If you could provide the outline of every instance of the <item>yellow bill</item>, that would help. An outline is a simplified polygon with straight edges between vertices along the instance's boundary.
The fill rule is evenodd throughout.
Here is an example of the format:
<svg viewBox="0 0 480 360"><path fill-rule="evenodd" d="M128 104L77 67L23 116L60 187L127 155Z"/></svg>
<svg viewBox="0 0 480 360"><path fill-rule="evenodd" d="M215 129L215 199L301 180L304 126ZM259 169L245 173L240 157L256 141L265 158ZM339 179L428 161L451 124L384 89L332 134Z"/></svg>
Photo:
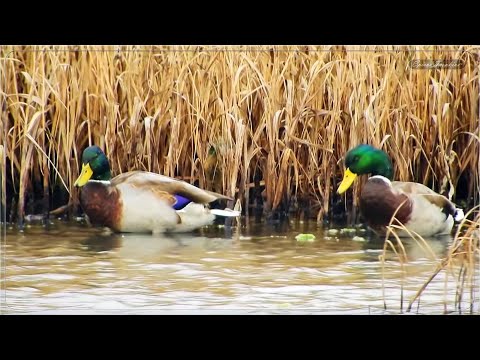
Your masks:
<svg viewBox="0 0 480 360"><path fill-rule="evenodd" d="M74 186L76 186L80 187L85 185L92 176L93 174L93 172L89 164L89 163L82 165L82 171L80 175L76 181L75 182Z"/></svg>
<svg viewBox="0 0 480 360"><path fill-rule="evenodd" d="M345 171L343 179L337 191L338 194L343 194L353 183L357 176L358 175L352 172L351 172L349 168L348 167Z"/></svg>

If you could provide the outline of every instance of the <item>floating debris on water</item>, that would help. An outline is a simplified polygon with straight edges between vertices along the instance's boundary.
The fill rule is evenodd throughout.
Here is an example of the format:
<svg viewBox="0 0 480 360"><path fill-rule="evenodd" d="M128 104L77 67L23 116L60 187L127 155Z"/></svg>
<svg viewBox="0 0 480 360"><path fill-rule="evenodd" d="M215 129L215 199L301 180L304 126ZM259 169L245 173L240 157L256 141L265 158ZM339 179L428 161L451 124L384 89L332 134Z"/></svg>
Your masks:
<svg viewBox="0 0 480 360"><path fill-rule="evenodd" d="M338 229L329 229L327 232L328 235L337 235L339 231Z"/></svg>
<svg viewBox="0 0 480 360"><path fill-rule="evenodd" d="M357 229L353 228L344 228L340 230L340 234L346 237L351 237L349 238L356 236L357 232Z"/></svg>
<svg viewBox="0 0 480 360"><path fill-rule="evenodd" d="M262 240L276 238L280 238L284 239L288 237L286 236L275 235L271 235L269 236L263 236L255 237L255 240Z"/></svg>
<svg viewBox="0 0 480 360"><path fill-rule="evenodd" d="M306 241L311 242L315 240L315 235L311 234L300 234L295 237L295 239L298 241Z"/></svg>
<svg viewBox="0 0 480 360"><path fill-rule="evenodd" d="M354 236L352 239L353 241L364 242L366 241L366 239L362 237L358 236Z"/></svg>
<svg viewBox="0 0 480 360"><path fill-rule="evenodd" d="M42 221L44 219L44 215L40 215L31 214L24 216L25 222L29 222Z"/></svg>
<svg viewBox="0 0 480 360"><path fill-rule="evenodd" d="M344 228L340 230L340 234L351 234L356 233L357 230L353 228Z"/></svg>

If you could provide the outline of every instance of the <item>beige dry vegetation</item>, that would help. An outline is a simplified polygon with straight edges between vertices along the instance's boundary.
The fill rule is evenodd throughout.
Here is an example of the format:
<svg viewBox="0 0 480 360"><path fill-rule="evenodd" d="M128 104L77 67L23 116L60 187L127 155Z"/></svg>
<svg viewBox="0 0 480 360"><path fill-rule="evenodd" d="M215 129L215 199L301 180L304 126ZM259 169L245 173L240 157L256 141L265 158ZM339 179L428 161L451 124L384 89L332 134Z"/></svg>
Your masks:
<svg viewBox="0 0 480 360"><path fill-rule="evenodd" d="M332 46L302 46L222 47L218 46L106 47L2 46L0 50L0 98L2 103L0 132L6 153L8 182L18 196L18 216L23 217L27 198L39 185L47 207L54 186L68 189L73 205L78 201L73 184L79 172L81 152L88 144L97 144L106 151L114 175L133 169L146 170L184 179L240 199L244 210L254 201L251 191L255 178L264 182L265 211L275 210L290 204L308 207L319 220L331 212L336 186L343 172L342 156L355 144L367 142L386 150L394 162L396 179L417 181L455 197L459 180L463 176L463 196L478 204L480 190L479 167L479 46L348 47ZM409 65L412 59L463 60L462 69L412 69ZM360 181L353 188L354 203L361 185Z"/></svg>
<svg viewBox="0 0 480 360"><path fill-rule="evenodd" d="M405 240L397 236L396 231L401 230L408 231L406 227L392 220L386 236L380 260L382 264L382 280L387 276L385 268L387 262L394 260L402 272L400 304L400 311L404 311L404 300L408 301L406 312L412 311L412 307L417 303L417 312L420 307L420 300L422 295L429 292L428 288L434 279L444 275L444 314L455 312L459 314L465 313L471 314L480 312L479 264L480 254L480 206L476 205L468 212L456 229L446 255L441 257L436 256L428 241L418 234L411 232L407 242L416 242L422 250L425 257L432 261L434 268L428 279L421 281L414 296L409 299L404 296L404 283L406 279L406 269L412 261L407 254ZM447 300L449 294L454 290L453 304ZM384 298L386 289L383 285ZM453 281L455 286L450 285ZM384 300L386 309L387 304Z"/></svg>

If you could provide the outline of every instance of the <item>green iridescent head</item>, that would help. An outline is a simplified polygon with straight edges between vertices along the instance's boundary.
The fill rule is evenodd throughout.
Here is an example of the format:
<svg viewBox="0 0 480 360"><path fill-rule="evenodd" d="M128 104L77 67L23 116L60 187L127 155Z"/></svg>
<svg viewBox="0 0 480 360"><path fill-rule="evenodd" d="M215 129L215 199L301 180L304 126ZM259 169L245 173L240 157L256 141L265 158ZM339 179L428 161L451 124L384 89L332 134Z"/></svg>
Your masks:
<svg viewBox="0 0 480 360"><path fill-rule="evenodd" d="M344 193L353 183L357 176L363 174L380 175L392 180L393 178L393 167L390 159L385 152L370 145L362 144L350 150L346 155L345 160L346 171L345 172L344 177L337 191L340 194Z"/></svg>
<svg viewBox="0 0 480 360"><path fill-rule="evenodd" d="M97 146L91 146L86 148L83 152L82 159L82 171L74 185L79 187L83 186L90 180L107 180L107 181L111 179L111 175L109 163L107 158L101 149Z"/></svg>

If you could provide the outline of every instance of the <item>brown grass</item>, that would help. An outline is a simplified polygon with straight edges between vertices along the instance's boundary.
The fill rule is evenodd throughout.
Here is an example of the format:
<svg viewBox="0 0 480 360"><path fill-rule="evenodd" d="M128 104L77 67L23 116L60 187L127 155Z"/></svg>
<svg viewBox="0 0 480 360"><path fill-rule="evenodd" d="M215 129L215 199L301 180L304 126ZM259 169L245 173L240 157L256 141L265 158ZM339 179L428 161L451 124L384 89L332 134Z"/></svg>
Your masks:
<svg viewBox="0 0 480 360"><path fill-rule="evenodd" d="M186 46L152 47L103 47L5 46L0 48L0 98L2 103L0 132L6 149L8 181L15 194L17 215L22 220L28 198L42 199L44 209L51 208L53 189L66 187L71 195L70 204L79 204L73 184L79 172L81 151L89 144L97 144L106 151L114 175L133 169L153 171L180 178L240 199L245 212L260 197L250 194L254 182L264 181L264 208L267 213L296 204L311 209L319 220L330 213L336 187L343 170L342 157L351 147L363 141L384 148L394 161L396 179L418 181L454 198L458 191L472 203L478 203L480 190L479 161L479 47L469 46L349 47L321 46L222 47ZM460 69L410 69L409 62L413 59L461 59L466 65ZM358 181L353 190L354 205L361 185ZM214 158L208 153L212 146L216 149Z"/></svg>
<svg viewBox="0 0 480 360"><path fill-rule="evenodd" d="M6 178L5 159L5 155L4 146L0 144L0 188L1 186L0 193L0 221L2 224L6 224L6 188L5 184ZM3 225L1 228L3 233Z"/></svg>
<svg viewBox="0 0 480 360"><path fill-rule="evenodd" d="M438 258L425 239L417 233L411 232L401 224L395 225L393 217L386 235L383 252L380 258L382 265L382 279L385 279L385 265L389 256L388 251L392 250L396 261L398 261L402 275L405 275L405 268L409 263L405 245L396 233L397 229L409 232L410 237L408 241L415 241L424 252L427 258L431 259L438 264L429 277L418 289L415 295L408 302L406 311L410 312L415 302L419 305L421 295L427 290L429 284L443 272L445 276L445 299L450 288L449 283L453 277L456 286L456 290L453 310L448 307L448 301L444 302L444 314L455 311L460 314L465 311L470 314L474 313L475 304L480 304L480 289L478 284L480 249L480 205L472 208L458 226L454 235L453 240L449 246L447 255L442 258ZM401 285L400 311L403 311L404 295L404 278L402 278ZM394 241L390 240L390 236L394 236ZM385 299L385 285L383 291Z"/></svg>

